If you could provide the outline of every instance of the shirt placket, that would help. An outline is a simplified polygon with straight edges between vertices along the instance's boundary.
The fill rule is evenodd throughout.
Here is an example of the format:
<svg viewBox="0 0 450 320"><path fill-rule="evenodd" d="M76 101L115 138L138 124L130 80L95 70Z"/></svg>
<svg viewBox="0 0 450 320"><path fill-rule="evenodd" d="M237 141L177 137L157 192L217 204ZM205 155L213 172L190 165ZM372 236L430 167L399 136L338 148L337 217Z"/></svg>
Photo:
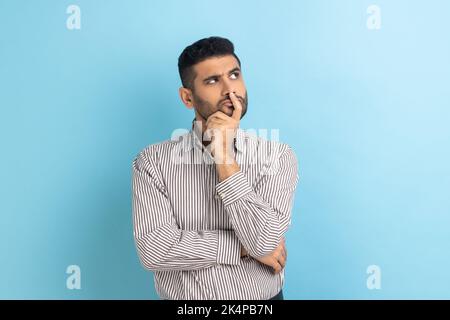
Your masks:
<svg viewBox="0 0 450 320"><path fill-rule="evenodd" d="M207 203L208 212L206 214L206 225L208 229L209 230L213 230L214 219L213 218L213 196L211 195L211 191L213 182L211 181L215 178L213 176L212 165L205 164L206 169L205 190L205 195Z"/></svg>

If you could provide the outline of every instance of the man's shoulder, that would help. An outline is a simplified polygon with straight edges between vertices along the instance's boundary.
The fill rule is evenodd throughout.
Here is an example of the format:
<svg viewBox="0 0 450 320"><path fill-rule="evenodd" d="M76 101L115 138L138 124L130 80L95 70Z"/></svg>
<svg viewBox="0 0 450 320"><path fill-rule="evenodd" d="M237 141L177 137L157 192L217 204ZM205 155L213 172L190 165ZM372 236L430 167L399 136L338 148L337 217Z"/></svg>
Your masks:
<svg viewBox="0 0 450 320"><path fill-rule="evenodd" d="M188 133L182 134L175 137L158 142L150 144L141 149L134 157L133 162L139 161L145 159L149 159L156 160L162 155L169 153L176 148L178 149L183 148L184 142L188 138L189 132Z"/></svg>

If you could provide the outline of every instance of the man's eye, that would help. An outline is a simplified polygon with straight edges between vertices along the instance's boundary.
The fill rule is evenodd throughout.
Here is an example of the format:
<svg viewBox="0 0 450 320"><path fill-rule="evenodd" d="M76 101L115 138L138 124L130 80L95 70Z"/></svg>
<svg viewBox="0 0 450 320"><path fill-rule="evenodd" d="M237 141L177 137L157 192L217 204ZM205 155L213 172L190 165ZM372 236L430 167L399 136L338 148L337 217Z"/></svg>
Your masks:
<svg viewBox="0 0 450 320"><path fill-rule="evenodd" d="M237 79L239 77L239 73L237 72L234 73L230 75L235 79Z"/></svg>
<svg viewBox="0 0 450 320"><path fill-rule="evenodd" d="M207 83L208 84L212 84L212 81L217 81L214 79L210 79L212 80L208 80Z"/></svg>

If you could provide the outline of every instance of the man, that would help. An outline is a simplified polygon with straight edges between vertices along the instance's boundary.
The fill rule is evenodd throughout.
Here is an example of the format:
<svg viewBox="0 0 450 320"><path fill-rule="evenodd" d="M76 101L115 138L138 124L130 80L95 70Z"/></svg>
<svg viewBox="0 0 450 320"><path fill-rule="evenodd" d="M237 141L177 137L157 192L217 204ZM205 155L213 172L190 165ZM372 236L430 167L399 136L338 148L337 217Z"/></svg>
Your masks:
<svg viewBox="0 0 450 320"><path fill-rule="evenodd" d="M182 85L179 91L182 102L195 112L191 130L176 140L169 140L148 146L137 155L133 162L133 213L135 242L140 259L145 268L154 272L156 292L163 299L283 299L282 289L287 255L284 237L290 222L295 190L298 180L296 155L288 145L250 135L239 128L239 122L247 111L248 99L239 59L234 52L234 46L229 40L218 37L210 37L198 41L184 49L179 58L178 64Z"/></svg>

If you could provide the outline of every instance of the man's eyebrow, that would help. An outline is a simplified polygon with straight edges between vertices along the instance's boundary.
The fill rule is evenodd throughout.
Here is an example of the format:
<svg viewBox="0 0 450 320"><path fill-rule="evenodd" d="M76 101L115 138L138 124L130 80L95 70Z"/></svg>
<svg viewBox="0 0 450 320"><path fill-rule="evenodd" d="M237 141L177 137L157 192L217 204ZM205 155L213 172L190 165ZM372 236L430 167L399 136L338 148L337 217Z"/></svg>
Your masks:
<svg viewBox="0 0 450 320"><path fill-rule="evenodd" d="M209 80L220 77L219 73L214 75L208 76L207 78L203 79L203 82L207 82ZM227 73L230 74L231 74L237 71L240 71L240 68L238 67L236 67L234 68Z"/></svg>

